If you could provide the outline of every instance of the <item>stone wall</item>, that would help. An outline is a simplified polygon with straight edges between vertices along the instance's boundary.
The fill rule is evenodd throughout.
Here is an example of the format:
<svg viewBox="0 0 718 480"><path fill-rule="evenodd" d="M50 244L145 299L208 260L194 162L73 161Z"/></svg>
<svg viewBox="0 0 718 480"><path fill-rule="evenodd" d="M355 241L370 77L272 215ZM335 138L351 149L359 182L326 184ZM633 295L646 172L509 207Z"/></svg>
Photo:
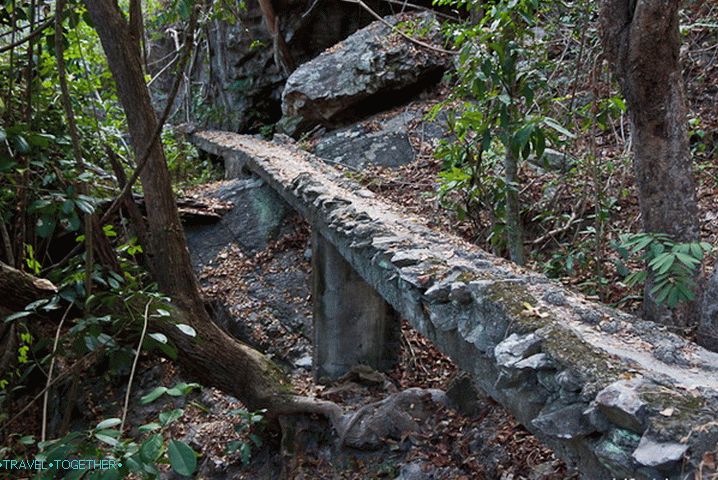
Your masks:
<svg viewBox="0 0 718 480"><path fill-rule="evenodd" d="M696 469L704 453L716 449L718 435L718 355L665 331L662 327L590 301L543 276L517 267L457 238L430 230L418 218L411 218L350 181L315 157L290 146L283 146L245 136L221 132L194 132L189 137L201 149L223 157L232 170L249 169L268 183L289 204L307 218L317 232L330 241L352 268L407 320L472 377L478 386L508 409L524 425L588 478L684 478Z"/></svg>

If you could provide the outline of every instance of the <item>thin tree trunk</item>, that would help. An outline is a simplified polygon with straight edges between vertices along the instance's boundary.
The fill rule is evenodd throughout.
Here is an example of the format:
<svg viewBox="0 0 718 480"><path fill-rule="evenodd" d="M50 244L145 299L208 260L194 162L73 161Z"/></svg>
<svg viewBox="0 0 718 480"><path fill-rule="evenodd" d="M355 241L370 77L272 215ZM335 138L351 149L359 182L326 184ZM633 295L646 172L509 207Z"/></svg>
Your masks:
<svg viewBox="0 0 718 480"><path fill-rule="evenodd" d="M64 57L64 37L62 27L64 7L67 0L56 0L55 34L56 66L57 66L62 102L68 124L76 165L80 174L85 173L85 166L82 154L79 135L74 114L66 76ZM95 233L93 226L94 222L92 213L85 213L84 218L85 252L85 294L88 298L92 292L92 282L94 266L93 238ZM78 194L87 195L88 191L86 183L81 181L78 185Z"/></svg>
<svg viewBox="0 0 718 480"><path fill-rule="evenodd" d="M718 269L715 269L707 283L704 295L704 299L701 312L701 319L698 331L697 341L702 345L718 353Z"/></svg>
<svg viewBox="0 0 718 480"><path fill-rule="evenodd" d="M154 327L163 331L176 346L179 352L177 361L183 369L206 385L215 386L239 398L251 409L267 408L272 415L313 411L318 411L338 420L338 406L293 395L291 386L278 368L264 355L229 336L212 322L204 306L191 265L184 235L176 207L168 170L161 143L156 141L141 176L146 204L149 240L144 252L151 256L152 273L162 291L170 296L178 307L172 311L171 320L157 320ZM98 33L118 88L118 94L126 115L133 147L138 157L142 154L147 145L151 144L157 121L143 76L140 51L115 0L84 0ZM196 332L196 336L185 335L176 327L178 323L189 324Z"/></svg>
<svg viewBox="0 0 718 480"><path fill-rule="evenodd" d="M506 185L506 233L507 243L511 260L519 265L525 265L526 261L526 257L524 244L523 229L520 216L520 203L518 190L518 170L517 161L515 157L508 147L504 162L504 173Z"/></svg>
<svg viewBox="0 0 718 480"><path fill-rule="evenodd" d="M681 2L674 0L603 0L601 13L602 29L602 40L607 58L626 98L633 131L634 168L639 192L639 200L644 231L669 234L678 242L696 241L699 237L698 213L687 130L686 103L680 61L679 9ZM646 285L644 300L645 316L650 319L677 326L685 326L695 323L697 315L697 302L671 311L657 304L652 293L653 283L650 278Z"/></svg>

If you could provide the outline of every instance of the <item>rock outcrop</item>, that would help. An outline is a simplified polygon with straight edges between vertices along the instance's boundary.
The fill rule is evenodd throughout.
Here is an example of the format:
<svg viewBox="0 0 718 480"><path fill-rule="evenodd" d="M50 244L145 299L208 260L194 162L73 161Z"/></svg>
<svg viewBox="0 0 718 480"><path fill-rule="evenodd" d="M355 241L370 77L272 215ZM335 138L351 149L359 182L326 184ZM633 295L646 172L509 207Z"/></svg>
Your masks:
<svg viewBox="0 0 718 480"><path fill-rule="evenodd" d="M195 132L190 138L199 148L224 157L227 163L237 163L256 173L333 245L359 275L419 331L469 374L483 391L508 408L518 420L582 473L585 478L684 478L697 469L705 452L716 450L718 433L718 356L651 323L589 301L541 275L529 272L451 236L435 232L378 199L308 153L248 137L220 132Z"/></svg>
<svg viewBox="0 0 718 480"><path fill-rule="evenodd" d="M411 24L413 29L424 34L421 38L438 41L439 31L438 24L431 13L422 13L417 15L403 14L384 18L386 23L377 21L358 31L312 60L302 65L289 77L282 95L282 112L287 118L300 118L299 129L314 124L333 126L344 119L360 117L386 109L408 99L420 89L439 80L450 64L451 57L408 41L392 30L387 24L396 25L400 22Z"/></svg>
<svg viewBox="0 0 718 480"><path fill-rule="evenodd" d="M244 7L231 14L209 21L206 30L206 54L199 55L193 64L191 101L196 118L192 120L207 126L238 131L256 131L261 125L275 122L281 117L281 94L288 74L275 62L273 40L268 31L258 2L245 2ZM279 29L285 41L292 60L296 66L307 61L372 21L372 16L357 5L344 2L324 2L319 5L313 0L273 1L279 20ZM164 40L153 41L150 62L156 61L154 75L167 63L162 57L173 56L176 43L166 36ZM163 100L162 93L169 91L174 78L172 73L164 73L153 85L158 100ZM381 1L367 0L373 10L389 14L389 4Z"/></svg>
<svg viewBox="0 0 718 480"><path fill-rule="evenodd" d="M313 150L314 154L333 163L340 164L359 169L368 165L375 165L393 168L410 163L416 159L415 145L412 144L411 135L414 135L419 142L429 142L436 141L447 134L442 118L431 121L424 120L424 110L420 106L408 107L396 113L378 115L351 126L329 132L319 138Z"/></svg>

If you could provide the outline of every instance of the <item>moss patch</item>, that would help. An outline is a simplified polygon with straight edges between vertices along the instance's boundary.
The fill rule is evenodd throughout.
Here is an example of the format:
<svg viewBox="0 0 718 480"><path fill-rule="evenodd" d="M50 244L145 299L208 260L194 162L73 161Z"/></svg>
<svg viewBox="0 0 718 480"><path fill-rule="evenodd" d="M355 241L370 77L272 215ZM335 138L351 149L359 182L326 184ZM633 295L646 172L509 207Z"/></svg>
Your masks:
<svg viewBox="0 0 718 480"><path fill-rule="evenodd" d="M689 432L690 428L715 419L715 415L705 410L705 399L697 395L692 395L688 392L671 389L658 385L649 384L642 386L639 390L639 396L648 406L652 410L656 412L663 412L663 414L655 415L652 419L652 425L659 433L675 438Z"/></svg>
<svg viewBox="0 0 718 480"><path fill-rule="evenodd" d="M581 375L597 391L607 386L620 378L627 370L618 359L604 352L597 350L570 330L556 325L541 336L544 336L543 350L555 360Z"/></svg>

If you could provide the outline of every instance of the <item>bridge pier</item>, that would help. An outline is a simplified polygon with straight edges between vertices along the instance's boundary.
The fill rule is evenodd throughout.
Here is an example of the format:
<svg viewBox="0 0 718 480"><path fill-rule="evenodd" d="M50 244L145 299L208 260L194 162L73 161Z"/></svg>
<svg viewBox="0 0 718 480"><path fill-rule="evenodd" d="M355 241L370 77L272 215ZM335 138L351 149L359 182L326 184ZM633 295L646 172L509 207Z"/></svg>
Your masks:
<svg viewBox="0 0 718 480"><path fill-rule="evenodd" d="M358 275L332 244L315 230L312 235L312 253L314 345L314 374L316 379L335 379L346 373L355 365L364 364L380 371L387 370L394 366L397 360L400 346L400 320L393 308L370 286Z"/></svg>

